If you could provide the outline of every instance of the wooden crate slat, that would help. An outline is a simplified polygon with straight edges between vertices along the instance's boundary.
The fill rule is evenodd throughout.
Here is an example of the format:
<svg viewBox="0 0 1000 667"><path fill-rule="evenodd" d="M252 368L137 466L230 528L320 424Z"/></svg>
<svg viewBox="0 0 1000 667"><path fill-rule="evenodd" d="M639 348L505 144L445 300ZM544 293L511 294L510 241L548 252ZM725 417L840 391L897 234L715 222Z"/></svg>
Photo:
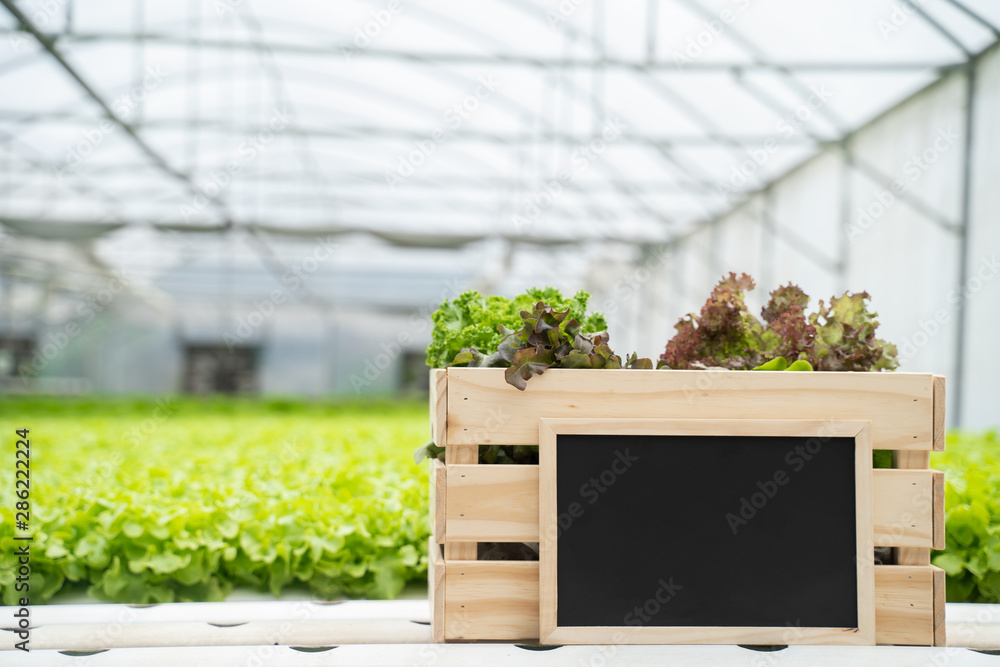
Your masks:
<svg viewBox="0 0 1000 667"><path fill-rule="evenodd" d="M539 563L522 561L446 562L445 585L448 591L446 606L445 635L447 640L507 640L536 639L539 631ZM943 634L944 610L934 611L944 597L937 598L934 593L935 568L928 566L875 566L875 630L877 644L932 645L936 639L936 627Z"/></svg>
<svg viewBox="0 0 1000 667"><path fill-rule="evenodd" d="M446 560L470 560L474 561L478 556L478 542L446 542L443 546Z"/></svg>
<svg viewBox="0 0 1000 667"><path fill-rule="evenodd" d="M945 413L946 403L946 378L936 374L933 378L933 425L934 429L933 438L933 451L945 451L946 429L946 417Z"/></svg>
<svg viewBox="0 0 1000 667"><path fill-rule="evenodd" d="M539 467L532 465L477 465L473 466L449 466L448 486L447 539L459 541L539 542ZM937 529L932 509L943 523L943 498L934 488L935 471L879 469L873 471L873 517L875 542L879 546L931 546Z"/></svg>
<svg viewBox="0 0 1000 667"><path fill-rule="evenodd" d="M428 547L428 600L430 608L430 613L432 633L432 641L439 643L445 641L445 605L446 601L445 584L445 564L442 552L442 547L431 538Z"/></svg>
<svg viewBox="0 0 1000 667"><path fill-rule="evenodd" d="M940 512L943 516L943 505L938 507L934 486L934 470L876 469L873 473L873 512L874 534L876 546L916 547L931 547L935 537L935 513Z"/></svg>
<svg viewBox="0 0 1000 667"><path fill-rule="evenodd" d="M448 465L448 499L447 520L450 540L510 542L538 542L539 506L538 465Z"/></svg>
<svg viewBox="0 0 1000 667"><path fill-rule="evenodd" d="M929 450L934 446L933 376L929 374L885 373L814 373L794 375L780 372L705 372L654 370L618 370L554 369L532 379L524 393L504 383L503 369L448 368L448 443L456 444L535 445L538 441L537 423L540 418L637 418L734 419L786 418L791 413L798 419L828 419L872 421L873 448L895 450ZM531 400L523 400L529 392Z"/></svg>
<svg viewBox="0 0 1000 667"><path fill-rule="evenodd" d="M445 640L504 640L537 639L539 626L539 573L537 561L446 561L445 585L448 592L445 608Z"/></svg>
<svg viewBox="0 0 1000 667"><path fill-rule="evenodd" d="M900 547L895 550L896 556L896 563L899 565L930 566L930 548L924 547Z"/></svg>
<svg viewBox="0 0 1000 667"><path fill-rule="evenodd" d="M446 529L445 542L445 559L450 560L476 560L478 553L478 541L464 541L448 540ZM446 454L449 464L446 468L452 463L469 465L471 467L476 467L478 463L478 445L453 445L449 447Z"/></svg>
<svg viewBox="0 0 1000 667"><path fill-rule="evenodd" d="M447 463L478 464L478 443L456 443L452 446L448 446L448 432L447 423L450 418L448 398L449 375L447 369L436 369L431 371L431 411L435 444L447 448ZM447 528L441 534L436 536L438 542L445 542L445 558L459 560L473 560L477 558L478 546L476 542L460 542L454 541L446 542ZM442 504L442 511L446 513L447 497Z"/></svg>
<svg viewBox="0 0 1000 667"><path fill-rule="evenodd" d="M933 592L933 568L929 566L896 566L875 566L876 640L877 644L918 645L933 646L935 626L935 604Z"/></svg>
<svg viewBox="0 0 1000 667"><path fill-rule="evenodd" d="M448 412L447 389L448 375L446 369L431 369L430 374L430 418L431 430L430 437L435 444L440 447L447 447L447 422Z"/></svg>
<svg viewBox="0 0 1000 667"><path fill-rule="evenodd" d="M429 475L430 489L430 505L433 540L440 545L446 541L447 519L447 468L444 463L438 460L432 460L430 467Z"/></svg>
<svg viewBox="0 0 1000 667"><path fill-rule="evenodd" d="M946 546L945 503L945 473L942 471L932 471L933 481L932 485L933 489L932 493L933 497L933 533L932 548L943 550Z"/></svg>
<svg viewBox="0 0 1000 667"><path fill-rule="evenodd" d="M930 451L909 450L905 451L893 451L893 467L901 469L928 469L930 466Z"/></svg>
<svg viewBox="0 0 1000 667"><path fill-rule="evenodd" d="M947 646L946 629L946 578L944 569L935 567L931 567L933 575L934 628L934 635L933 646Z"/></svg>
<svg viewBox="0 0 1000 667"><path fill-rule="evenodd" d="M898 469L929 469L930 451L912 451L893 451L893 466ZM896 561L897 565L905 565L926 566L930 564L930 548L924 547L905 546L895 549ZM944 522L943 514L940 521Z"/></svg>

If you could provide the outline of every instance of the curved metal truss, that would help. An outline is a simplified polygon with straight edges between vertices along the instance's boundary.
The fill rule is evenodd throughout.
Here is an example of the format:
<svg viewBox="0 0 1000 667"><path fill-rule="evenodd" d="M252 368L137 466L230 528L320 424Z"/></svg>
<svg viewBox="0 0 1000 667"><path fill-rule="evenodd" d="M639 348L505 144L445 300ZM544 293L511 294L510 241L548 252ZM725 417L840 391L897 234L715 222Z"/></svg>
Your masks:
<svg viewBox="0 0 1000 667"><path fill-rule="evenodd" d="M115 4L73 0L38 2L2 0L8 19L0 35L8 48L0 61L0 151L0 218L44 222L111 222L178 230L261 226L294 234L335 229L370 232L406 245L453 248L487 238L542 244L616 240L644 244L668 242L701 221L711 220L829 143L843 144L861 125L952 68L963 67L997 38L991 3L953 0L918 3L812 3L686 0L615 3L593 0L544 3L504 0L465 7L458 3L361 2L332 9L230 0L161 7L143 0ZM878 178L869 165L854 164Z"/></svg>

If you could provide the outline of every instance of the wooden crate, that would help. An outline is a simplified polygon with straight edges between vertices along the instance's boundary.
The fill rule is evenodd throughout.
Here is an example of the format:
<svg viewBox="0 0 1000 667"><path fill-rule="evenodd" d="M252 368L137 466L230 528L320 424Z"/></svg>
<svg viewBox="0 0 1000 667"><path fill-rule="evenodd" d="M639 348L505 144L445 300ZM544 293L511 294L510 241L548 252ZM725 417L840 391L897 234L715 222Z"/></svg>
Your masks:
<svg viewBox="0 0 1000 667"><path fill-rule="evenodd" d="M431 371L430 411L432 439L446 450L447 465L433 460L431 470L433 536L430 545L429 579L434 641L533 640L539 636L539 564L531 561L477 561L477 545L481 542L539 542L538 465L478 465L478 445L537 445L540 418L593 418L778 419L783 418L870 421L874 449L892 450L894 469L873 470L873 517L875 546L895 547L897 565L875 566L876 641L880 644L944 646L944 572L930 565L930 550L944 548L944 476L929 468L929 452L944 450L944 377L927 374L891 373L828 373L601 370L551 370L531 380L525 393L505 383L502 369L455 368Z"/></svg>

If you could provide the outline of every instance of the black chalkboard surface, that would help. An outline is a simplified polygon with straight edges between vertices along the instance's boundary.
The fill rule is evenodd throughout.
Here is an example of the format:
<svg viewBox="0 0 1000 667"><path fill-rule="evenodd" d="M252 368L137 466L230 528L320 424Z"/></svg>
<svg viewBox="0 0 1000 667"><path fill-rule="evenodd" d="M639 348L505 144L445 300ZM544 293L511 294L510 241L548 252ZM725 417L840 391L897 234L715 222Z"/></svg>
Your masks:
<svg viewBox="0 0 1000 667"><path fill-rule="evenodd" d="M798 628L859 628L859 604L858 491L856 484L858 450L854 437L759 435L622 434L558 433L555 442L555 506L543 504L542 513L556 513L555 574L557 596L555 623L560 627L677 627L786 628L793 639ZM543 447L542 485L552 479Z"/></svg>

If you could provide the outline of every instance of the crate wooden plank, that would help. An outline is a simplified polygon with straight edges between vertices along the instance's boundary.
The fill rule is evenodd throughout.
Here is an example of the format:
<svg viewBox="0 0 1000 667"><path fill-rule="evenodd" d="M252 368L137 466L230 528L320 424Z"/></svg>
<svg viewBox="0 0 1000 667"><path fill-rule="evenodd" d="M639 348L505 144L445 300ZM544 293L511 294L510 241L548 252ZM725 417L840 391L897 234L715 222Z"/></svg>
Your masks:
<svg viewBox="0 0 1000 667"><path fill-rule="evenodd" d="M876 642L880 644L915 645L929 646L934 644L935 622L935 604L933 590L933 568L929 566L895 566L875 566Z"/></svg>
<svg viewBox="0 0 1000 667"><path fill-rule="evenodd" d="M438 447L447 447L447 417L448 413L447 390L448 373L446 369L431 369L430 374L430 407L431 439Z"/></svg>
<svg viewBox="0 0 1000 667"><path fill-rule="evenodd" d="M945 473L942 471L932 471L933 480L932 485L933 489L932 493L933 511L933 535L932 548L942 550L946 548L945 497Z"/></svg>
<svg viewBox="0 0 1000 667"><path fill-rule="evenodd" d="M510 542L539 542L539 467L534 465L479 465L473 466L449 466L448 486L447 539L456 540ZM943 517L943 495L938 494L933 481L941 474L930 470L903 470L879 469L873 471L873 534L877 546L921 545L930 547L938 529L934 516Z"/></svg>
<svg viewBox="0 0 1000 667"><path fill-rule="evenodd" d="M447 526L447 469L444 463L438 460L431 461L429 476L430 486L430 504L432 527L432 535L436 543L441 544L445 542Z"/></svg>
<svg viewBox="0 0 1000 667"><path fill-rule="evenodd" d="M934 427L933 446L933 451L945 451L946 427L946 418L945 414L946 402L946 378L936 374L933 378L933 423Z"/></svg>
<svg viewBox="0 0 1000 667"><path fill-rule="evenodd" d="M445 556L446 560L476 560L478 553L478 545L476 541L468 541L464 542L452 540L448 541L446 528ZM475 467L478 463L478 445L454 445L449 447L446 453L448 463L463 464Z"/></svg>
<svg viewBox="0 0 1000 667"><path fill-rule="evenodd" d="M874 526L871 513L858 510L856 514L856 551L858 560L857 581L858 621L857 641L845 641L841 643L850 644L872 645L876 643L875 631L876 621L874 609L874 573L870 568L874 568ZM872 445L870 424L866 424L855 436L855 459L856 503L870 503L866 509L870 509L874 503L874 476L871 469Z"/></svg>
<svg viewBox="0 0 1000 667"><path fill-rule="evenodd" d="M928 469L930 466L930 451L913 450L893 451L893 467L903 469Z"/></svg>
<svg viewBox="0 0 1000 667"><path fill-rule="evenodd" d="M901 565L929 566L930 562L930 548L924 547L900 547L895 550L896 556L896 564Z"/></svg>
<svg viewBox="0 0 1000 667"><path fill-rule="evenodd" d="M946 629L946 578L944 570L936 567L932 567L933 579L934 623L934 646L947 646Z"/></svg>
<svg viewBox="0 0 1000 667"><path fill-rule="evenodd" d="M446 640L515 640L536 638L539 631L539 562L518 561L446 562ZM944 612L935 608L941 598L935 598L933 587L936 568L929 566L874 566L875 638L878 644L931 645L935 642L935 628L944 621ZM747 643L756 643L750 638Z"/></svg>
<svg viewBox="0 0 1000 667"><path fill-rule="evenodd" d="M872 646L871 640L859 639L857 629L815 628L800 629L796 628L711 627L658 627L655 638L642 632L648 628L632 626L617 627L596 627L584 629L594 643L610 644L616 641L629 644L662 644L666 638L672 644L739 644L747 645L758 644L772 645L792 641L798 644L847 645ZM546 638L546 643L554 644L569 643L584 643L579 641L572 642L575 628L557 628ZM725 642L719 639L725 635Z"/></svg>
<svg viewBox="0 0 1000 667"><path fill-rule="evenodd" d="M468 560L475 561L478 555L478 542L445 542L444 547L446 560Z"/></svg>
<svg viewBox="0 0 1000 667"><path fill-rule="evenodd" d="M715 372L707 371L554 369L532 379L524 393L505 383L502 369L452 368L448 370L448 443L453 444L486 444L537 445L539 418L598 418L777 419L793 414L798 419L827 419L872 421L873 448L895 450L929 450L934 446L933 395L933 376L929 374L888 373L814 373L794 375L781 372Z"/></svg>
<svg viewBox="0 0 1000 667"><path fill-rule="evenodd" d="M448 506L447 511L448 539L455 540L509 542L538 542L539 508L538 465L448 465Z"/></svg>
<svg viewBox="0 0 1000 667"><path fill-rule="evenodd" d="M428 563L428 599L430 611L432 634L432 641L439 643L445 641L445 604L446 600L445 583L445 565L441 546L432 539L429 540L428 551L429 556Z"/></svg>
<svg viewBox="0 0 1000 667"><path fill-rule="evenodd" d="M445 561L445 584L447 596L445 607L445 639L450 640L512 640L537 638L539 626L539 574L538 561Z"/></svg>
<svg viewBox="0 0 1000 667"><path fill-rule="evenodd" d="M893 451L893 466L898 469L929 469L930 451ZM930 564L930 549L926 547L904 547L895 548L896 561L897 565L916 565L925 566Z"/></svg>
<svg viewBox="0 0 1000 667"><path fill-rule="evenodd" d="M873 471L873 517L875 545L880 546L917 547L932 547L935 537L935 513L943 513L943 495L939 506L934 484L935 470L877 469Z"/></svg>
<svg viewBox="0 0 1000 667"><path fill-rule="evenodd" d="M446 448L446 459L449 464L466 464L473 465L478 463L478 443L458 443L448 447L448 431L449 407L447 398L449 377L446 369L434 369L432 373L430 402L435 444ZM478 547L476 542L463 542L451 541L445 543L445 558L457 560L476 560ZM446 528L437 536L440 543L446 541ZM440 505L442 511L446 512L447 498Z"/></svg>

